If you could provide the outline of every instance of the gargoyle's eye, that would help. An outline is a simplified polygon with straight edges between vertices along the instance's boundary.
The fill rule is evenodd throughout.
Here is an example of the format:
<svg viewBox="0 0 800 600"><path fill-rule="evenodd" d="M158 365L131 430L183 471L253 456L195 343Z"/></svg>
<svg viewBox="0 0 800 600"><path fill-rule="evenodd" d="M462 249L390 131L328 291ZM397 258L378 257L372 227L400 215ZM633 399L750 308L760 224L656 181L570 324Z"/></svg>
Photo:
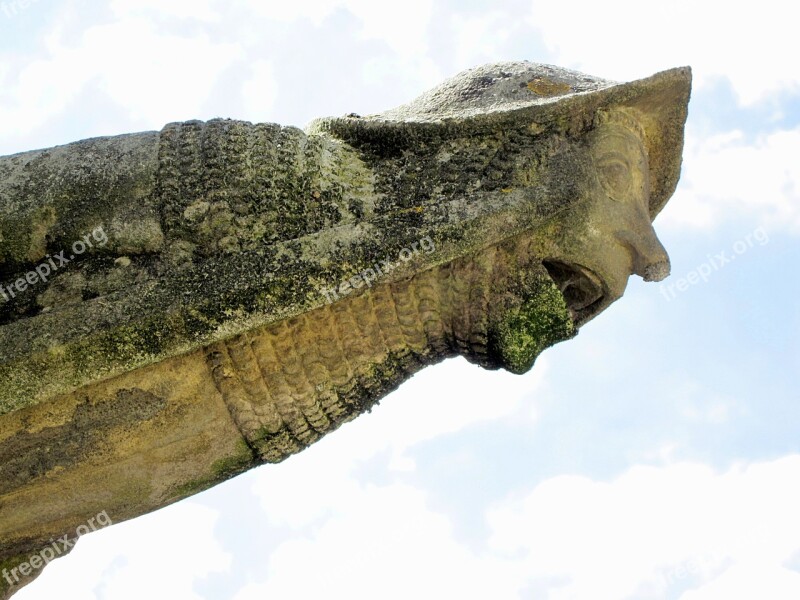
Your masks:
<svg viewBox="0 0 800 600"><path fill-rule="evenodd" d="M620 158L612 156L608 156L597 162L597 171L600 182L608 195L613 199L622 200L631 188L632 180L631 170L627 162Z"/></svg>

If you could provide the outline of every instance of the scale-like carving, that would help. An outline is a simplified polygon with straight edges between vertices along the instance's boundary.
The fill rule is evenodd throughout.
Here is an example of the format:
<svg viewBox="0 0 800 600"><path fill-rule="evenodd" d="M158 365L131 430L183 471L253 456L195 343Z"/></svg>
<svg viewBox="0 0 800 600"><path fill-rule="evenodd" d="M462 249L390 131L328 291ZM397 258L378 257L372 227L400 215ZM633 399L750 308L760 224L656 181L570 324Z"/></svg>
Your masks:
<svg viewBox="0 0 800 600"><path fill-rule="evenodd" d="M291 319L208 346L206 357L216 385L241 433L263 460L275 463L297 452L335 428L373 406L386 393L422 367L459 354L487 365L491 284L496 248L477 258L468 257L421 272L403 281L382 285ZM376 376L377 369L383 369L383 376Z"/></svg>

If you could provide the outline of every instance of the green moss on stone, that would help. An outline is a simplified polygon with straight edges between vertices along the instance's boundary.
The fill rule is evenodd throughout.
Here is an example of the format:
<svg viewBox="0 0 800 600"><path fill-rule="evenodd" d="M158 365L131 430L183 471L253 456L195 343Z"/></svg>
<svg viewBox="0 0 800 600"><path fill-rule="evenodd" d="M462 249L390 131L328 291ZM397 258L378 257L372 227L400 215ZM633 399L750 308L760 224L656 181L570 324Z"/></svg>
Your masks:
<svg viewBox="0 0 800 600"><path fill-rule="evenodd" d="M530 370L539 354L545 349L559 342L572 337L577 333L563 297L556 286L551 282L541 280L535 287L533 294L525 300L521 306L509 310L496 326L494 330L494 348L502 362L502 367L516 374L521 374Z"/></svg>

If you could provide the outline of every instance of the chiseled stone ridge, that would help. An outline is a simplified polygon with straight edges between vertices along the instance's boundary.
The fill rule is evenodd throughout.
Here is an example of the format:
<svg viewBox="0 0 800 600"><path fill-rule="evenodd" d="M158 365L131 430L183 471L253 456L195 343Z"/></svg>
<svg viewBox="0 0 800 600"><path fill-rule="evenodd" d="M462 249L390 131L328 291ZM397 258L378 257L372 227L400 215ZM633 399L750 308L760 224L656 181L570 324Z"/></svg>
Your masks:
<svg viewBox="0 0 800 600"><path fill-rule="evenodd" d="M691 75L688 68L672 69L635 82L617 83L546 65L510 61L467 70L410 103L378 115L319 119L305 129L220 119L169 124L161 131L89 140L0 158L0 598L7 598L41 572L41 552L98 514L117 523L174 502L261 463L282 461L363 412L422 367L459 354L482 367L525 373L545 347L574 336L580 327L621 296L631 273L655 281L669 274L669 260L651 225L678 182Z"/></svg>

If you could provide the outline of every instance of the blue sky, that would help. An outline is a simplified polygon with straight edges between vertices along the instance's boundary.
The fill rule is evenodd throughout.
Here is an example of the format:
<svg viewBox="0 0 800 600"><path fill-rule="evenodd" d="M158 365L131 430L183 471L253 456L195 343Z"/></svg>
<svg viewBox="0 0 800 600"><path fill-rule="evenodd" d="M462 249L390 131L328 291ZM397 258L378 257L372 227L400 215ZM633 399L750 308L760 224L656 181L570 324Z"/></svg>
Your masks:
<svg viewBox="0 0 800 600"><path fill-rule="evenodd" d="M737 10L730 3L585 2L413 0L387 5L368 0L296 0L290 3L211 0L20 1L0 0L0 155L97 136L156 129L171 121L221 116L302 126L318 116L379 112L407 101L463 68L499 60L531 59L618 80L640 78L662 69L690 64L695 74L681 184L655 226L673 261L672 276L660 285L631 278L626 295L568 342L548 350L525 376L486 372L457 359L426 370L365 415L284 464L263 467L174 506L84 537L72 555L49 566L37 582L17 594L20 600L68 596L90 600L165 597L183 600L334 597L642 600L797 599L800 595L800 401L797 383L800 361L797 263L800 255L800 80L795 24L777 0L763 0L756 10ZM668 290L723 252L734 259L674 294Z"/></svg>

